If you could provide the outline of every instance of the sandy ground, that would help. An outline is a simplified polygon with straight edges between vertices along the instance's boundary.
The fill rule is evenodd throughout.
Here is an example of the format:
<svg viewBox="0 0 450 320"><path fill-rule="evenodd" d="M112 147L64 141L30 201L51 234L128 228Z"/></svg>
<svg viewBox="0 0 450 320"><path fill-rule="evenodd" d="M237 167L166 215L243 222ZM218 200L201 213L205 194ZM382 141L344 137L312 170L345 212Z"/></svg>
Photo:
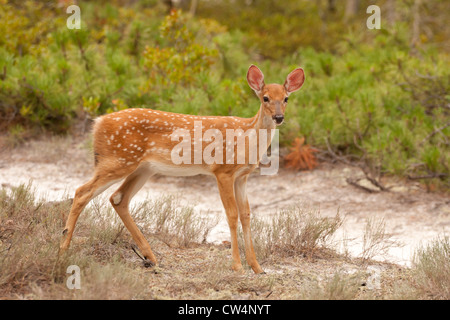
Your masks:
<svg viewBox="0 0 450 320"><path fill-rule="evenodd" d="M310 210L319 210L322 216L334 216L337 212L345 218L344 223L334 239L338 250L347 250L352 256L360 256L362 249L363 237L367 219L372 218L376 221L384 219L389 240L396 242L375 259L406 265L410 264L415 248L439 236L450 234L450 199L446 195L425 192L418 184L392 179L383 182L392 188L390 192L369 193L348 184L345 178L362 176L358 169L344 166L323 163L313 171L295 172L283 169L273 176L263 176L256 173L249 178L247 190L253 214L262 217L267 217L294 204L299 204ZM0 185L7 188L31 181L37 192L48 200L54 201L73 196L75 189L90 179L93 163L87 140L76 141L70 138L48 138L44 140L29 142L20 148L6 151L2 149L0 157ZM203 176L185 178L169 177L153 177L135 197L134 202L163 195L174 194L184 203L194 206L196 210L212 215L218 215L220 219L218 224L211 232L208 241L219 243L229 240L229 233L224 212L214 178ZM113 186L103 194L106 198L115 190Z"/></svg>

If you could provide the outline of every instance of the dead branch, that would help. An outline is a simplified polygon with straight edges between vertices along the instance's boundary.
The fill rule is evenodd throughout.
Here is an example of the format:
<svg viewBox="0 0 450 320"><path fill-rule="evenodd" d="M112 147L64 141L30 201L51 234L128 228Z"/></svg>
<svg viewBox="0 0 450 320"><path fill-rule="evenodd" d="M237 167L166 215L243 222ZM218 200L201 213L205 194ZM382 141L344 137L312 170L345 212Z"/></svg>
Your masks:
<svg viewBox="0 0 450 320"><path fill-rule="evenodd" d="M389 189L383 186L378 180L371 177L368 171L364 167L360 166L360 167L364 174L367 180L373 184L373 185L377 187L382 191L389 191Z"/></svg>
<svg viewBox="0 0 450 320"><path fill-rule="evenodd" d="M293 198L293 197L291 194L290 196L277 200L271 202L263 203L256 204L252 206L252 209L255 209L262 206L263 207L271 206L271 205L286 201Z"/></svg>
<svg viewBox="0 0 450 320"><path fill-rule="evenodd" d="M425 137L419 144L419 145L423 145L423 143L424 143L438 133L442 132L445 129L450 126L450 122L446 123L446 124L439 128L435 128L435 130Z"/></svg>
<svg viewBox="0 0 450 320"><path fill-rule="evenodd" d="M379 192L379 191L372 189L366 187L359 184L358 181L362 180L360 179L354 179L346 178L346 182L349 184L369 193L375 193Z"/></svg>
<svg viewBox="0 0 450 320"><path fill-rule="evenodd" d="M348 165L360 168L361 170L364 174L366 179L376 187L380 189L380 191L389 191L389 188L384 187L378 180L372 177L368 169L367 170L367 165L360 163L353 163L349 161L345 158L341 156L338 156L332 149L329 142L328 137L326 137L325 140L329 154L337 161L341 162ZM360 179L355 180L347 179L347 182L350 184L363 189L368 189L362 186L357 183L357 181L362 180ZM371 192L376 192L375 190L369 189Z"/></svg>
<svg viewBox="0 0 450 320"><path fill-rule="evenodd" d="M414 176L408 175L408 179L413 180L426 179L430 179L444 177L448 176L448 174L444 173L433 173L431 174L418 176Z"/></svg>

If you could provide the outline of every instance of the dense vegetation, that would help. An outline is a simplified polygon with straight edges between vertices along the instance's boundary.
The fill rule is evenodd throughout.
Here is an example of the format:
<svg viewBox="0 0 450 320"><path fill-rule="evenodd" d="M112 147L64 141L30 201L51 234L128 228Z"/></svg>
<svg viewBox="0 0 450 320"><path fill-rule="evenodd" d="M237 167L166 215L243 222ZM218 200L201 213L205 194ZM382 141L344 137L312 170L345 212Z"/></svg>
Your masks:
<svg viewBox="0 0 450 320"><path fill-rule="evenodd" d="M259 105L244 77L248 67L253 62L262 68L268 82L282 82L289 71L298 66L305 68L306 81L301 91L290 98L285 124L281 129L281 142L288 147L299 136L332 159L360 165L368 177L383 189L380 177L387 173L424 181L431 186L449 186L450 80L448 34L445 16L450 7L447 1L422 2L417 0L379 1L382 11L382 30L369 30L366 26L368 1L359 0L359 9L352 14L341 1L278 1L272 0L234 1L178 1L176 6L170 1L84 1L78 4L81 9L81 29L67 29L66 1L0 1L0 126L11 145L42 132L68 133L76 124L98 115L130 107L145 107L184 113L247 116L255 115Z"/></svg>

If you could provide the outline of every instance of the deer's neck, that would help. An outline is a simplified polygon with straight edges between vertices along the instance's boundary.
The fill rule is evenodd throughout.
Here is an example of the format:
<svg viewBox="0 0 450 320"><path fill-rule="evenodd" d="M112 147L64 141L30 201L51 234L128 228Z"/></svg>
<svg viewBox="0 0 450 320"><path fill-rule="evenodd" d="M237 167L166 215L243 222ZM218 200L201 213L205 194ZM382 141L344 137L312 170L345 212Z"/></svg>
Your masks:
<svg viewBox="0 0 450 320"><path fill-rule="evenodd" d="M260 131L262 131L266 130L266 140L264 145L265 145L264 149L268 148L271 144L274 131L271 129L273 129L277 128L272 118L270 117L265 116L263 109L262 111L263 106L261 106L257 114L252 118L252 122L254 122L255 123L254 128L256 131L258 138L258 145L261 146L261 142L259 139L263 137Z"/></svg>
<svg viewBox="0 0 450 320"><path fill-rule="evenodd" d="M256 119L255 124L255 129L257 130L262 129L271 130L269 129L274 129L277 127L276 126L273 120L270 116L266 116L264 112L262 110L263 107L262 104L257 114L255 115Z"/></svg>
<svg viewBox="0 0 450 320"><path fill-rule="evenodd" d="M276 126L271 117L266 116L262 109L264 107L262 106L261 106L258 111L258 112L255 117L257 118L255 125L255 129L257 130L261 129L266 130L275 129Z"/></svg>

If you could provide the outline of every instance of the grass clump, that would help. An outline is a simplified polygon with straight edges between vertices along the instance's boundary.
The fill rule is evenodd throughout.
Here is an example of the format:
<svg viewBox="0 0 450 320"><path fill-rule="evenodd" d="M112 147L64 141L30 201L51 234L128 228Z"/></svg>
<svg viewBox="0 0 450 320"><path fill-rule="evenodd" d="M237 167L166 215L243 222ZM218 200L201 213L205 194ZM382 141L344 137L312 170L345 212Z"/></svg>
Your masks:
<svg viewBox="0 0 450 320"><path fill-rule="evenodd" d="M316 300L351 300L356 299L360 291L361 283L363 282L361 274L348 274L342 271L337 271L333 275L326 277L323 281L313 280L308 286L306 284L307 290L301 290L300 295L301 299Z"/></svg>
<svg viewBox="0 0 450 320"><path fill-rule="evenodd" d="M210 232L218 223L217 217L213 217L196 212L193 207L181 205L178 199L174 196L165 196L158 199L145 201L139 205L134 210L134 215L136 223L146 230L154 234L162 241L168 245L174 247L188 247L194 243L204 243Z"/></svg>
<svg viewBox="0 0 450 320"><path fill-rule="evenodd" d="M320 211L313 211L302 208L299 204L290 208L281 211L273 216L270 222L254 217L252 223L252 233L254 236L255 252L261 258L266 258L272 254L284 256L300 255L305 256L310 258L326 251L329 240L339 227L342 225L343 221L338 212L333 218L320 216Z"/></svg>
<svg viewBox="0 0 450 320"><path fill-rule="evenodd" d="M369 217L366 221L363 238L362 249L360 256L362 260L363 264L367 263L377 255L384 254L388 251L390 247L400 245L394 241L390 239L391 235L386 232L386 224L384 218L378 219Z"/></svg>
<svg viewBox="0 0 450 320"><path fill-rule="evenodd" d="M65 272L64 263L58 263L58 253L60 231L63 225L61 210L68 210L69 206L64 203L50 204L40 200L36 200L30 184L17 187L8 192L4 188L0 192L0 290L3 294L10 292L20 293L26 290L31 285L38 285L44 283L61 283Z"/></svg>
<svg viewBox="0 0 450 320"><path fill-rule="evenodd" d="M446 236L437 239L425 246L419 248L416 252L413 261L413 267L412 271L414 276L415 285L417 286L417 290L428 297L434 299L441 299L446 300L450 299L450 238Z"/></svg>

